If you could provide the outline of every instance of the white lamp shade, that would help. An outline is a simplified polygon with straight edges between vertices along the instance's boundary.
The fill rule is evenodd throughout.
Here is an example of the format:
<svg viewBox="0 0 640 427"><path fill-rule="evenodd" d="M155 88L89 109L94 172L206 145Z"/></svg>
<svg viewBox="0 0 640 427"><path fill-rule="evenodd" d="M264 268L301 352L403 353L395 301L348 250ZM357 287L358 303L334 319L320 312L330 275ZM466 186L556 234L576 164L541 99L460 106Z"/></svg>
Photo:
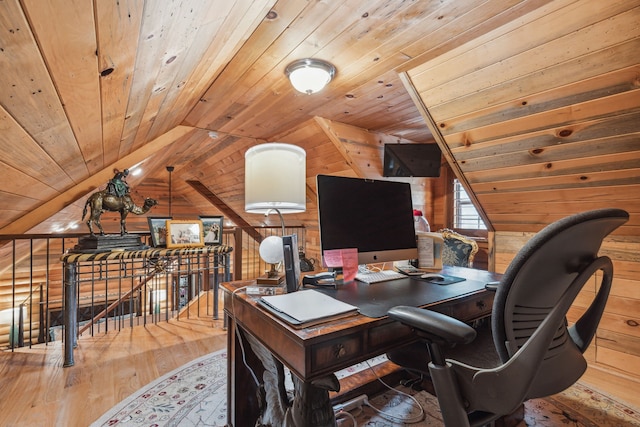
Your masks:
<svg viewBox="0 0 640 427"><path fill-rule="evenodd" d="M27 306L17 306L17 307L5 309L0 311L0 324L5 325L12 325L10 324L18 325L20 316L20 308L22 308L22 316L23 320L27 318Z"/></svg>
<svg viewBox="0 0 640 427"><path fill-rule="evenodd" d="M303 149L294 145L281 143L267 143L250 148L245 154L245 212L266 214L271 210L276 209L282 213L295 213L304 212L306 208L306 154Z"/></svg>
<svg viewBox="0 0 640 427"><path fill-rule="evenodd" d="M160 290L152 290L151 292L151 296L155 304L156 303L162 302L166 301L167 294L166 290L162 289L158 289Z"/></svg>

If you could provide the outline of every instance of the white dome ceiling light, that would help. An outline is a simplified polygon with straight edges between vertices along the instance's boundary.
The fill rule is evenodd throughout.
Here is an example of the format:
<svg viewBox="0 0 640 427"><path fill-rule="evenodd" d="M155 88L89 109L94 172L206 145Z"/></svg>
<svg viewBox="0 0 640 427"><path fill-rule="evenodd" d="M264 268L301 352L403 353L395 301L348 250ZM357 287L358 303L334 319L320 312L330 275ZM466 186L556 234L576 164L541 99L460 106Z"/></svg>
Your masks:
<svg viewBox="0 0 640 427"><path fill-rule="evenodd" d="M336 72L336 68L331 64L322 60L310 58L305 58L293 62L286 67L285 72L295 89L302 93L311 94L315 93L323 89L333 78Z"/></svg>

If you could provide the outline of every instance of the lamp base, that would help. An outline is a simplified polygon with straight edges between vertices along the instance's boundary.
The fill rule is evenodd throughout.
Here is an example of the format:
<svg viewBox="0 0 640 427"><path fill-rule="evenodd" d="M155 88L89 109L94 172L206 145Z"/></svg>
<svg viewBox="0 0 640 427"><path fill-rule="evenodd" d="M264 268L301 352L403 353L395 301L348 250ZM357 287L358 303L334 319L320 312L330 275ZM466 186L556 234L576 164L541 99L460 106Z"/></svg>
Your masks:
<svg viewBox="0 0 640 427"><path fill-rule="evenodd" d="M283 274L279 274L277 275L272 277L268 275L261 276L256 279L256 283L261 285L272 286L277 286L282 285L285 279L285 275Z"/></svg>

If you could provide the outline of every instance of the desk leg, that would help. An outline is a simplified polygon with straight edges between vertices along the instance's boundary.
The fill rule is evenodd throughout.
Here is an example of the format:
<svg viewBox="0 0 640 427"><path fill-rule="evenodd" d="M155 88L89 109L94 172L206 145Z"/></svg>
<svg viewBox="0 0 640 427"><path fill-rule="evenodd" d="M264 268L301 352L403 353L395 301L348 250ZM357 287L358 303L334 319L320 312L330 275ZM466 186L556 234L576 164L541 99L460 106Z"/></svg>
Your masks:
<svg viewBox="0 0 640 427"><path fill-rule="evenodd" d="M248 334L243 334L244 339L250 346L264 368L262 378L264 387L261 391L262 403L261 413L257 425L281 426L286 427L332 427L336 425L335 415L329 397L329 391L339 391L340 387L339 381L334 374L309 382L304 382L293 375L292 379L294 387L293 399L290 401L285 388L285 372L283 364L264 346L254 337Z"/></svg>

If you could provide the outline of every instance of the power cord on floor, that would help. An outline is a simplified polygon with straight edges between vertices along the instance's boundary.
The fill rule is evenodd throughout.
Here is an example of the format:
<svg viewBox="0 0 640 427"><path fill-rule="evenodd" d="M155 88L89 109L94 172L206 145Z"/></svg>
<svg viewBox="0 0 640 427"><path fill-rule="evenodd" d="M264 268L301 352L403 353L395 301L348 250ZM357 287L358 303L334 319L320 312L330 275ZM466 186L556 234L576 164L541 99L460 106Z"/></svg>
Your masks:
<svg viewBox="0 0 640 427"><path fill-rule="evenodd" d="M411 424L423 421L425 417L425 413L424 409L417 400L411 395L402 391L392 387L382 380L378 375L374 368L366 361L368 368L373 372L376 377L385 387L394 392L407 397L412 401L414 407L419 408L419 412L416 416L408 417L400 417L392 415L376 407L369 402L367 395L363 395L353 398L348 401L334 406L334 410L337 421L342 417L348 417L353 423L353 427L357 427L357 421L355 416L350 412L357 409L360 410L365 406L370 408L382 417L390 421Z"/></svg>
<svg viewBox="0 0 640 427"><path fill-rule="evenodd" d="M409 398L413 403L415 407L419 408L419 412L416 416L410 417L397 417L387 413L375 407L367 399L364 404L384 418L391 421L403 422L409 424L417 423L423 421L425 417L425 413L424 409L417 400L416 398L409 394L390 386L380 378L374 368L370 365L368 361L364 361L372 372L373 372L379 382L383 384L386 388L394 392Z"/></svg>
<svg viewBox="0 0 640 427"><path fill-rule="evenodd" d="M235 330L235 334L238 340L241 349L242 359L243 363L250 373L253 378L255 382L257 387L260 388L261 384L258 379L255 373L246 360L244 345L242 336L236 323ZM235 294L240 291L244 290L248 287L244 286L246 287L241 287L236 289L232 292L231 303L232 307L232 311L235 316Z"/></svg>
<svg viewBox="0 0 640 427"><path fill-rule="evenodd" d="M353 427L357 427L357 421L354 415L347 411L341 410L335 414L336 420L337 422L341 417L349 418L353 424ZM347 427L345 426L340 426L343 427Z"/></svg>
<svg viewBox="0 0 640 427"><path fill-rule="evenodd" d="M390 414L374 406L365 395L360 396L342 405L337 405L333 408L338 410L337 415L349 410L366 406L370 408L383 418L393 422L399 422L407 424L414 424L424 420L425 416L424 408L420 404L416 398L409 394L390 386L381 378L378 375L374 368L366 360L366 364L376 377L378 381L388 389L394 392L409 398L413 402L413 406L418 408L420 410L418 414L412 417L399 417ZM354 417L352 416L354 427L357 427L357 423Z"/></svg>
<svg viewBox="0 0 640 427"><path fill-rule="evenodd" d="M424 410L418 401L414 397L409 394L396 389L384 382L378 375L374 368L366 361L368 367L382 384L390 390L407 397L420 409L420 413L416 416L407 418L403 417L397 417L387 413L377 408L370 403L366 395L362 395L345 403L334 406L336 420L342 417L348 418L353 422L353 426L357 427L357 420L349 411L356 409L362 409L363 406L367 406L384 418L393 422L403 422L409 424L420 422L424 419L425 415ZM238 327L235 326L235 333L241 349L243 363L250 373L258 387L260 387L260 383L255 373L246 360L245 354L244 343ZM232 312L235 313L235 299L236 293L246 289L246 287L236 288L232 293L231 303L232 305Z"/></svg>

